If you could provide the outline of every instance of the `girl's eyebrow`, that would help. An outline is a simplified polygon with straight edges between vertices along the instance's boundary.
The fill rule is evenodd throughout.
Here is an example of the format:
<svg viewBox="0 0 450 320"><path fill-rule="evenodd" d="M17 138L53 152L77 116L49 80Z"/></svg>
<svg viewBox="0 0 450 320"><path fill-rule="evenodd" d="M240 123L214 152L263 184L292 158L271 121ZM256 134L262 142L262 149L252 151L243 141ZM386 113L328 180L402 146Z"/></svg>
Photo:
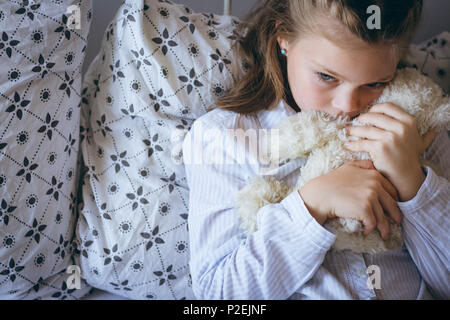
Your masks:
<svg viewBox="0 0 450 320"><path fill-rule="evenodd" d="M323 71L331 75L348 81L344 76L340 75L337 73L330 70L329 70L323 66L313 61L314 64L319 67L323 69ZM388 76L378 80L374 82L381 82L389 80L393 80L392 79L395 75L396 71L394 71L394 73Z"/></svg>

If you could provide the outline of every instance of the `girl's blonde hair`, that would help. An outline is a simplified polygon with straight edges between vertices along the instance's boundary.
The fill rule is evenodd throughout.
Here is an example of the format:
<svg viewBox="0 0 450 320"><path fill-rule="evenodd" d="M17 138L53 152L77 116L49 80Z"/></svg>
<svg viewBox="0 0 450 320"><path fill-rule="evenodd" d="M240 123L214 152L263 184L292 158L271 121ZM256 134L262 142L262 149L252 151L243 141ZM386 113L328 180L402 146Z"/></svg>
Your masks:
<svg viewBox="0 0 450 320"><path fill-rule="evenodd" d="M421 0L270 0L266 0L251 11L239 26L238 34L243 34L238 44L239 49L249 63L248 72L224 95L216 100L217 107L242 114L250 114L269 107L278 103L284 98L290 105L295 104L292 98L287 80L285 57L281 55L277 37L282 37L291 43L297 41L307 34L314 34L323 36L337 45L346 46L351 45L344 33L338 31L342 26L369 45L388 44L402 57L419 22L423 4ZM376 5L380 8L381 28L368 29L366 20L371 16L367 12L367 8L372 5Z"/></svg>

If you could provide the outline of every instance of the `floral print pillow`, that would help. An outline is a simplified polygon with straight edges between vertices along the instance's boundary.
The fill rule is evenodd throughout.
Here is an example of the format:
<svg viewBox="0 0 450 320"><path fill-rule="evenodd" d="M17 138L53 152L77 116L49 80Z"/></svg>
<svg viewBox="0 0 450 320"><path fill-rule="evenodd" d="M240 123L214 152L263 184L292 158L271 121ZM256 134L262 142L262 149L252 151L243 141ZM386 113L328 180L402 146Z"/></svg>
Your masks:
<svg viewBox="0 0 450 320"><path fill-rule="evenodd" d="M76 210L79 169L77 162L79 153L79 128L81 93L81 67L83 63L92 10L91 0L13 1L0 1L0 104L0 299L78 299L87 294L90 288L83 280L79 286L68 281L67 267L74 264L72 256L76 251L73 240L77 217Z"/></svg>
<svg viewBox="0 0 450 320"><path fill-rule="evenodd" d="M417 69L432 79L443 88L446 93L450 93L450 32L445 31L418 45L411 45L406 61L408 65Z"/></svg>
<svg viewBox="0 0 450 320"><path fill-rule="evenodd" d="M245 70L246 63L237 57L233 44L238 40L234 31L239 22L235 18L211 14L195 13L187 7L166 1L150 0L131 0L124 3L107 29L102 44L102 49L88 70L84 83L81 128L81 147L85 174L81 188L82 200L77 232L81 254L78 261L84 277L90 285L132 299L194 299L189 272L188 209L189 193L181 153L182 142L193 121L214 107L214 99L230 87Z"/></svg>

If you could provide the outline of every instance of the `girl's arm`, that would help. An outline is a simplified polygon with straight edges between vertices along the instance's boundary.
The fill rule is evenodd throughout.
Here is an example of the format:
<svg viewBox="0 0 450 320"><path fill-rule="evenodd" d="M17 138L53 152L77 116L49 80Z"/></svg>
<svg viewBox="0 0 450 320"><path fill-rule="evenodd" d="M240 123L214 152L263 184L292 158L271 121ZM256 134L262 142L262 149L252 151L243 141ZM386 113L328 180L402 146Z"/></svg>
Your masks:
<svg viewBox="0 0 450 320"><path fill-rule="evenodd" d="M407 202L398 202L398 205L404 216L403 225L405 243L408 250L419 271L436 298L450 299L450 274L449 270L450 264L450 184L449 180L450 172L450 141L447 131L441 131L425 153L424 158L437 164L442 171L440 177L430 166L422 166L426 172L426 178L415 197Z"/></svg>
<svg viewBox="0 0 450 320"><path fill-rule="evenodd" d="M320 225L308 212L298 192L294 191L278 204L270 204L263 207L258 211L258 231L248 236L239 227L240 223L235 209L235 195L246 183L247 175L251 174L249 167L238 162L229 151L235 146L224 142L224 128L216 128L216 134L205 135L205 130L211 130L197 119L183 142L183 152L187 179L190 190L189 205L190 268L192 279L192 289L198 299L287 299L312 277L321 265L325 255L335 240L335 236ZM211 164L194 162L193 157L200 156L210 161L213 156L217 161Z"/></svg>

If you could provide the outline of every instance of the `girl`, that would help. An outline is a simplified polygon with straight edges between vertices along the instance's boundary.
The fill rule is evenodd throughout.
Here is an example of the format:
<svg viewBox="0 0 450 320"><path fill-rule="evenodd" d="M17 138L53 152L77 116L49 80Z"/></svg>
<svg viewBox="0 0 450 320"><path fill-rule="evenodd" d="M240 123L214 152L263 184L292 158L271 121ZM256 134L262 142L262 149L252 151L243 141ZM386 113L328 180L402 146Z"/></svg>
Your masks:
<svg viewBox="0 0 450 320"><path fill-rule="evenodd" d="M277 123L303 109L313 109L354 118L369 104L381 95L383 89L394 76L420 17L422 0L399 1L381 0L267 0L250 14L244 26L248 31L240 43L242 52L250 61L250 70L225 96L217 101L218 107L195 121L183 144L187 180L190 188L189 221L192 287L198 299L407 299L450 298L449 209L450 190L449 175L449 139L446 132L419 135L414 119L399 107L390 103L375 105L358 120L370 126L349 128L349 134L365 139L350 143L349 150L370 152L372 161L349 162L330 173L314 179L276 204L268 204L258 210L258 231L247 236L241 228L235 207L235 196L249 178L261 173L262 165L235 139L229 139L229 132L269 129ZM341 217L357 219L363 223L366 234L378 231L385 240L390 232L386 214L403 227L405 247L377 254L358 254L348 251L330 250L336 235L322 225L327 219ZM297 181L299 168L305 159L295 159L277 168L277 178L282 178L291 186ZM381 9L381 29L368 29L366 9L374 3ZM438 176L429 166L420 166L419 157L426 149L425 157L447 170L444 177ZM200 157L203 162L185 161L193 156Z"/></svg>

